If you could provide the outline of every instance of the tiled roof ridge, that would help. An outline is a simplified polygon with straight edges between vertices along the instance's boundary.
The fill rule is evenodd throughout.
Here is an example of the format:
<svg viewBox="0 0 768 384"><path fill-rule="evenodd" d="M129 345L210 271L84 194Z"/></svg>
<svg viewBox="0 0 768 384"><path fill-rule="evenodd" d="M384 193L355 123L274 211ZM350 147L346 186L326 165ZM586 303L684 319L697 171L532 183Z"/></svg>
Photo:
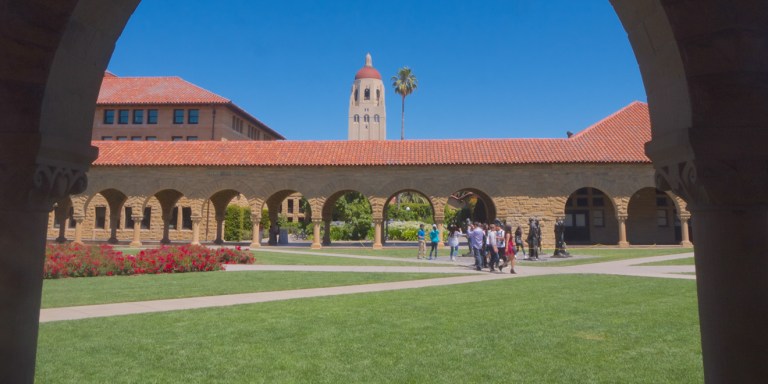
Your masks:
<svg viewBox="0 0 768 384"><path fill-rule="evenodd" d="M443 139L364 141L232 141L218 142L208 141L186 142L93 142L101 150L94 166L180 167L192 166L239 167L386 166L415 166L547 164L650 164L650 159L645 155L644 145L650 138L650 124L647 108L637 108L643 103L633 103L589 128L593 132L577 140L562 138Z"/></svg>
<svg viewBox="0 0 768 384"><path fill-rule="evenodd" d="M605 117L597 122L582 130L576 133L567 139L573 140L581 138L581 137L589 134L592 130L605 124L620 116L625 113L629 110L639 105L647 106L647 103L637 100L635 100L617 111Z"/></svg>

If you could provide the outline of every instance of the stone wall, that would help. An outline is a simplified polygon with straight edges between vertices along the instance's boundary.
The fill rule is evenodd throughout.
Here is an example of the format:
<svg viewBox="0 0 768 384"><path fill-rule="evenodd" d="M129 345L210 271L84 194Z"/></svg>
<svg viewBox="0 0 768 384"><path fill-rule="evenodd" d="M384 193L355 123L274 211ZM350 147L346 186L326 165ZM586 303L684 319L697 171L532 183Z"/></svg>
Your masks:
<svg viewBox="0 0 768 384"><path fill-rule="evenodd" d="M83 216L82 240L104 240L109 237L109 223L104 230L94 228L96 206L110 206L98 192L107 190L118 191L126 196L125 206L132 206L135 214L146 206L152 209L151 228L142 230L141 239L158 241L162 236L161 200L173 203L174 196L182 196L175 205L191 209L191 215L200 219L200 241L215 239L215 211L208 199L220 200L221 196L238 196L233 202L250 205L253 213L260 216L268 201L301 194L310 201L312 218L322 218L324 204L333 204L333 196L341 191L358 191L369 197L375 219L381 219L384 204L400 191L415 191L429 197L434 209L436 221L441 223L449 196L457 191L472 190L487 198L495 217L526 229L529 216L540 218L545 247L553 247L554 220L565 215L566 201L577 190L587 187L599 189L606 197L603 226L591 228L591 243L616 244L619 239L619 219L623 216L627 221L630 243L672 243L675 235L671 228L656 228L648 219L649 212L656 212L653 168L648 164L538 164L534 165L478 166L308 167L262 167L240 168L194 167L93 167L89 173L89 187L83 194L72 197L74 214ZM192 230L177 228L169 231L171 241L188 242L192 237ZM131 240L134 229L125 227L124 216L117 232L119 240ZM676 209L687 214L679 199L673 196L669 200L671 213ZM52 227L52 213L48 233L51 238L58 236L58 230ZM71 228L66 234L70 240L75 232ZM650 200L645 194L654 194ZM675 221L670 215L670 224Z"/></svg>

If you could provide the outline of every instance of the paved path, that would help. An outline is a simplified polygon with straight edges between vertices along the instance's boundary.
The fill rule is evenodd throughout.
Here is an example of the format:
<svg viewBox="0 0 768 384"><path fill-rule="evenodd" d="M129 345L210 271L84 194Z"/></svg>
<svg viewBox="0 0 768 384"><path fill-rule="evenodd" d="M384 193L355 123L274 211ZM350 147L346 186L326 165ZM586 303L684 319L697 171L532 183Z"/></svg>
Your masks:
<svg viewBox="0 0 768 384"><path fill-rule="evenodd" d="M465 275L440 278L347 286L226 295L190 298L56 308L41 310L40 322L48 322L178 310L236 305L304 298L397 290L468 283L502 279L558 274L603 274L682 279L695 279L695 275L684 274L694 272L694 266L637 266L644 263L691 257L692 253L631 259L566 267L522 266L517 267L518 274L479 272L472 270L465 262L452 267L431 267L425 266L403 267L361 266L241 265L227 265L227 271L306 271L339 272L424 273L461 273ZM372 257L336 254L325 254L325 256L363 258ZM389 259L404 260L397 258L385 258Z"/></svg>

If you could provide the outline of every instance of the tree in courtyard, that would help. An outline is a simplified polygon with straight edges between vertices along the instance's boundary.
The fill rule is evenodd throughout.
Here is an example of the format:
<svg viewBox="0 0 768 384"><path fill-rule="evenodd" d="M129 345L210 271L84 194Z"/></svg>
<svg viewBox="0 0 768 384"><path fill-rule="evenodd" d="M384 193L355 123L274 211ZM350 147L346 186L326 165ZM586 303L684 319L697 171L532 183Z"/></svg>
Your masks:
<svg viewBox="0 0 768 384"><path fill-rule="evenodd" d="M404 114L405 98L416 90L418 84L417 79L409 67L406 66L399 69L397 75L392 77L393 86L396 93L402 96L401 123L401 140L404 140Z"/></svg>

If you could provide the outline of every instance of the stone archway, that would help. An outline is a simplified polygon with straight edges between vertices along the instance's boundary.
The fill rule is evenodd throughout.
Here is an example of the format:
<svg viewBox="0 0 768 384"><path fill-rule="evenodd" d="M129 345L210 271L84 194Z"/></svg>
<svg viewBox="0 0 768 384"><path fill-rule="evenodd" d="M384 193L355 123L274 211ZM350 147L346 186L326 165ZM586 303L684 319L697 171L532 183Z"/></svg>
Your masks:
<svg viewBox="0 0 768 384"><path fill-rule="evenodd" d="M569 244L617 244L619 240L619 223L617 219L617 211L612 198L599 189L590 187L585 187L579 189L571 194L566 201L564 209L565 219L565 241Z"/></svg>
<svg viewBox="0 0 768 384"><path fill-rule="evenodd" d="M723 0L611 0L632 44L645 83L653 125L653 139L645 148L658 173L657 186L684 198L695 218L696 256L704 365L707 382L757 382L768 375L763 353L768 347L768 337L762 330L767 321L768 259L762 254L768 246L768 176L765 172L766 155L761 146L765 142L768 117L763 111L768 102L768 43L768 3L762 0L727 1ZM0 346L1 382L33 382L42 260L48 212L56 199L85 191L87 166L96 156L90 144L90 126L98 87L115 43L139 0L75 0L30 2L23 0L7 0L2 5L3 18L11 23L0 32L0 53L6 68L0 75L0 104L2 120L0 171L4 199L0 204L0 243L6 252L0 258L0 291L3 295L0 322L4 343ZM739 254L738 264L721 255Z"/></svg>

